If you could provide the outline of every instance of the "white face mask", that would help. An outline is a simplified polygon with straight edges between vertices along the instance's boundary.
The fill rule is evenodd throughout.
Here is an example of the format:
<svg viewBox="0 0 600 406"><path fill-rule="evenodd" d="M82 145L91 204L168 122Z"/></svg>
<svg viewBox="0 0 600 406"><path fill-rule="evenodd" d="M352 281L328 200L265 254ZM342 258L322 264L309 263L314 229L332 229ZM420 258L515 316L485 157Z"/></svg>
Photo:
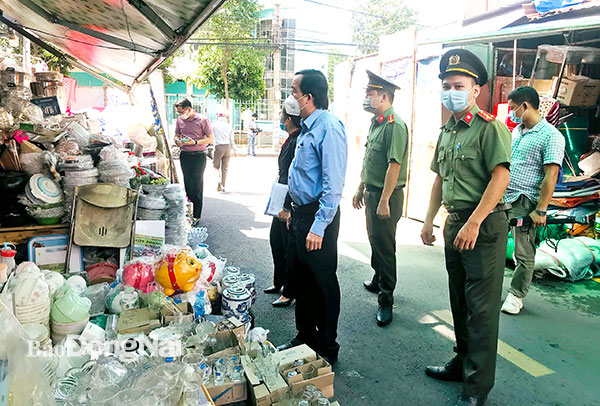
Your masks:
<svg viewBox="0 0 600 406"><path fill-rule="evenodd" d="M191 112L187 112L179 114L179 117L183 118L185 120L189 119L191 115Z"/></svg>
<svg viewBox="0 0 600 406"><path fill-rule="evenodd" d="M306 103L304 106L300 106L299 101L300 100L308 95L304 95L297 99L296 98L292 96L292 99L294 100L290 100L290 103L293 103L297 105L297 109L300 113L307 105Z"/></svg>
<svg viewBox="0 0 600 406"><path fill-rule="evenodd" d="M367 112L371 113L375 113L377 109L383 102L383 100L379 103L377 105L373 105L373 101L374 99L370 96L366 96L364 100L363 101L363 109ZM379 97L381 96L377 96L375 97Z"/></svg>

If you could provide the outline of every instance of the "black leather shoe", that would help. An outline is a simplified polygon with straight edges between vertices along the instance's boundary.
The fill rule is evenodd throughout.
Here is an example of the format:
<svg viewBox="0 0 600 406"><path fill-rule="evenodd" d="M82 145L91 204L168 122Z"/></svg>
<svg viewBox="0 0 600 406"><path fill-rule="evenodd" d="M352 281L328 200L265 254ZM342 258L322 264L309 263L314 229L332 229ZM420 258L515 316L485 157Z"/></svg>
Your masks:
<svg viewBox="0 0 600 406"><path fill-rule="evenodd" d="M294 338L289 342L276 347L277 350L279 351L283 351L302 344L304 343L296 338Z"/></svg>
<svg viewBox="0 0 600 406"><path fill-rule="evenodd" d="M376 284L371 281L364 281L363 284L364 288L368 291L374 293L379 293L380 291L378 284Z"/></svg>
<svg viewBox="0 0 600 406"><path fill-rule="evenodd" d="M376 321L379 326L384 326L388 325L392 322L393 318L392 306L379 306L376 317Z"/></svg>
<svg viewBox="0 0 600 406"><path fill-rule="evenodd" d="M268 294L272 294L279 293L281 289L281 287L272 286L264 290L264 293Z"/></svg>
<svg viewBox="0 0 600 406"><path fill-rule="evenodd" d="M273 302L272 301L272 306L275 307L287 307L291 305L293 303L294 299L281 300L281 298L278 298L278 299Z"/></svg>
<svg viewBox="0 0 600 406"><path fill-rule="evenodd" d="M463 382L462 363L457 356L443 366L427 366L425 372L428 376L438 380L447 381L454 381Z"/></svg>
<svg viewBox="0 0 600 406"><path fill-rule="evenodd" d="M483 406L486 402L487 397L485 397L485 396L481 398L464 395L463 394L459 400L458 400L454 406Z"/></svg>

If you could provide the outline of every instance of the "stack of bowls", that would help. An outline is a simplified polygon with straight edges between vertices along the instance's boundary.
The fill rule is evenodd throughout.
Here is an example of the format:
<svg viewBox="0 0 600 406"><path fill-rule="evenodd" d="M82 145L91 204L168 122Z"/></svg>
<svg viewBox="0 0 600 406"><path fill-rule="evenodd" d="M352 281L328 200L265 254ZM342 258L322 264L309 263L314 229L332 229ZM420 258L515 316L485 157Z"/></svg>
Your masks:
<svg viewBox="0 0 600 406"><path fill-rule="evenodd" d="M67 286L62 290L58 291L51 309L52 331L52 340L55 344L59 342L68 335L78 335L82 332L89 321L91 302L88 298L81 297L71 288Z"/></svg>
<svg viewBox="0 0 600 406"><path fill-rule="evenodd" d="M15 315L21 324L34 323L41 324L47 327L49 326L50 305L51 304L50 291L49 287L39 270L34 269L27 271L23 271L14 278L17 280L13 291L13 299Z"/></svg>
<svg viewBox="0 0 600 406"><path fill-rule="evenodd" d="M63 194L59 185L51 179L45 176L38 174L34 174L29 180L25 187L25 194L23 202L26 206L27 213L36 220L39 224L48 225L57 224L64 214Z"/></svg>

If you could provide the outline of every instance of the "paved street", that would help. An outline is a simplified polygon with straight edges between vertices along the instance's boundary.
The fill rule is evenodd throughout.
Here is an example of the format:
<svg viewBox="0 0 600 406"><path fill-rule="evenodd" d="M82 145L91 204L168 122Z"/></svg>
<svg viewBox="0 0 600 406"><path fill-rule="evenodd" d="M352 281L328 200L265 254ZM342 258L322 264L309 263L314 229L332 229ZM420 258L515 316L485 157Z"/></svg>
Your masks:
<svg viewBox="0 0 600 406"><path fill-rule="evenodd" d="M338 272L342 293L342 310L339 325L340 359L336 366L335 393L342 406L377 405L448 405L460 395L460 385L435 381L425 376L423 370L426 365L447 362L453 355L452 331L442 246L426 247L419 242L420 223L402 218L398 232L398 284L395 295L394 323L386 328L377 328L374 318L377 305L376 296L362 289L362 281L372 276L369 264L370 252L362 213L351 208L351 196L358 182L359 157L351 157L345 195L341 204L342 224L339 242L339 263ZM500 339L496 385L490 396L490 405L600 405L600 283L592 281L576 284L546 280L533 286L522 313L518 317L501 316ZM206 169L204 223L209 229L209 243L212 253L228 258L229 263L256 274L260 293L254 309L257 324L270 330L269 339L276 344L288 341L295 333L293 308L273 309L269 303L277 297L261 291L272 283L272 263L268 240L271 218L263 215L271 184L276 175L277 158L259 157L239 157L231 160L227 194L216 193L216 172L210 165ZM507 269L505 287L509 284L512 272Z"/></svg>

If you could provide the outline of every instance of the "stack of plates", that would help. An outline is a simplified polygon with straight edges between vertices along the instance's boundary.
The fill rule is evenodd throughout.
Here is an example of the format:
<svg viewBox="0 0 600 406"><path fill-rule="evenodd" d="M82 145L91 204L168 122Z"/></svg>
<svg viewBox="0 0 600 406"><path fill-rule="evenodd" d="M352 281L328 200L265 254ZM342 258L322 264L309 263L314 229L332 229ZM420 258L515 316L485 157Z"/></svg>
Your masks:
<svg viewBox="0 0 600 406"><path fill-rule="evenodd" d="M43 350L49 350L52 348L52 344L50 340L50 336L49 331L47 327L41 324L37 323L27 323L22 325L22 326L28 335L29 339L39 344L39 348Z"/></svg>
<svg viewBox="0 0 600 406"><path fill-rule="evenodd" d="M79 322L69 323L59 323L52 320L52 341L56 344L61 341L69 335L80 335L83 331L89 321L89 317Z"/></svg>

